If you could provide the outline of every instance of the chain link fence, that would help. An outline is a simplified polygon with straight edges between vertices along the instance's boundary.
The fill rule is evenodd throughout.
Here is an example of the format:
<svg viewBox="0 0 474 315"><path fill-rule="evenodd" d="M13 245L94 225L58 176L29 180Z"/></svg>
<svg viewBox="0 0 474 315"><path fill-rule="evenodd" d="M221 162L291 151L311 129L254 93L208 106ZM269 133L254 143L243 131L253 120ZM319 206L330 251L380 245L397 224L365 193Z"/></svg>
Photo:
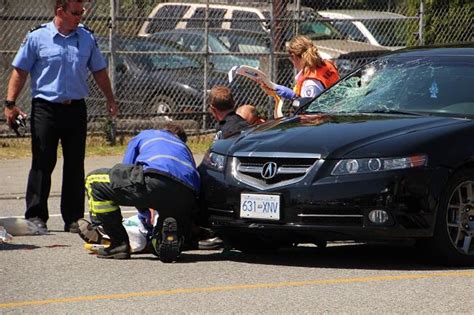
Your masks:
<svg viewBox="0 0 474 315"><path fill-rule="evenodd" d="M88 3L83 23L94 30L97 42L108 61L110 75L120 110L118 118L113 127L108 121L105 108L105 100L92 79L88 101L89 133L109 134L114 127L117 134L132 134L147 128L159 128L165 122L173 120L182 124L191 135L211 132L215 122L209 114L206 101L208 91L216 84L227 85L232 89L237 105L255 104L260 114L270 118L273 111L273 100L265 94L255 82L238 75L230 84L227 73L233 66L246 65L256 67L267 73L272 81L288 86L293 86L295 73L285 51L285 44L296 34L304 34L313 39L323 58L334 60L342 76L382 53L410 46L473 41L473 2L469 1L451 1L445 6L426 5L423 1L395 0L388 1L362 0L317 0L207 1L162 2L147 0L97 0ZM0 43L1 86L5 96L11 68L10 64L21 42L30 28L52 20L54 0L36 0L33 7L28 1L0 0L0 26L3 31ZM26 112L30 111L30 89L26 86L17 102ZM0 132L1 136L13 136L3 122ZM287 103L283 109L290 110Z"/></svg>

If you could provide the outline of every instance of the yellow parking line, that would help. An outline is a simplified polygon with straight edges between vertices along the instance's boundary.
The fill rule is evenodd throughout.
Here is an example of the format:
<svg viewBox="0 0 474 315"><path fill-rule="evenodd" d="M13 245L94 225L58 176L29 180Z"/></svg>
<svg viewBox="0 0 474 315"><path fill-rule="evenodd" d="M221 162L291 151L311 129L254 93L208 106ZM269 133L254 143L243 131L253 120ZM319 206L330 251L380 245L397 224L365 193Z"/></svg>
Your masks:
<svg viewBox="0 0 474 315"><path fill-rule="evenodd" d="M120 299L124 299L136 297L155 297L160 296L207 292L215 292L239 290L250 289L271 288L292 287L314 285L321 285L347 283L357 283L381 281L390 281L420 279L446 277L467 277L474 276L474 271L458 271L456 272L442 272L418 274L389 275L383 276L348 278L327 279L300 281L296 281L269 283L248 284L210 287L202 288L183 288L168 290L134 292L119 294L101 295L83 296L64 298L51 299L27 301L22 301L0 304L0 309L49 304L85 301Z"/></svg>

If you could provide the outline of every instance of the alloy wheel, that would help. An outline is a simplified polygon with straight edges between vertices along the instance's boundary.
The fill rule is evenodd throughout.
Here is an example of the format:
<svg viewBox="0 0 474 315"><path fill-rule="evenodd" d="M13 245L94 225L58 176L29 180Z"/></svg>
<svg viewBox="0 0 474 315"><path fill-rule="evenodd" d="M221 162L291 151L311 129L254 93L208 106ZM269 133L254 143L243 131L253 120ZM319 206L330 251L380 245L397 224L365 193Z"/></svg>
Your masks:
<svg viewBox="0 0 474 315"><path fill-rule="evenodd" d="M456 187L450 197L446 216L448 233L452 245L463 255L474 255L474 244L473 240L474 232L474 181L464 181Z"/></svg>

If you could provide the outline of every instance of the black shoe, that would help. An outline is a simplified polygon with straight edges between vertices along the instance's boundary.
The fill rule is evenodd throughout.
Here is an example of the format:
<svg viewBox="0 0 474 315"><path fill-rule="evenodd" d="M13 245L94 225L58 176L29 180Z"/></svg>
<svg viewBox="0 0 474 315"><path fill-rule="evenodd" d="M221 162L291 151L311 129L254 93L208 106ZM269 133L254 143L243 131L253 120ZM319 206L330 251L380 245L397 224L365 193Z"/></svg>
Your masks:
<svg viewBox="0 0 474 315"><path fill-rule="evenodd" d="M33 223L37 226L39 230L43 230L46 234L47 232L47 226L45 222L41 218L37 217L34 217L26 219Z"/></svg>
<svg viewBox="0 0 474 315"><path fill-rule="evenodd" d="M77 221L79 230L78 234L86 243L95 244L103 244L104 240L110 241L109 237L106 235L101 226L95 225L85 219L80 219Z"/></svg>
<svg viewBox="0 0 474 315"><path fill-rule="evenodd" d="M202 250L210 250L223 248L224 244L223 240L218 237L215 237L211 238L199 241L199 249Z"/></svg>
<svg viewBox="0 0 474 315"><path fill-rule="evenodd" d="M176 221L173 217L169 217L164 220L162 229L161 234L161 240L156 233L152 240L152 244L154 248L157 255L162 262L167 263L176 261L180 254L180 242L178 238L178 226Z"/></svg>
<svg viewBox="0 0 474 315"><path fill-rule="evenodd" d="M65 224L64 229L65 232L75 233L79 233L80 232L78 223L75 221L69 224Z"/></svg>
<svg viewBox="0 0 474 315"><path fill-rule="evenodd" d="M116 246L110 245L109 247L105 248L100 248L98 251L98 258L111 259L129 259L131 250L130 245L123 242Z"/></svg>

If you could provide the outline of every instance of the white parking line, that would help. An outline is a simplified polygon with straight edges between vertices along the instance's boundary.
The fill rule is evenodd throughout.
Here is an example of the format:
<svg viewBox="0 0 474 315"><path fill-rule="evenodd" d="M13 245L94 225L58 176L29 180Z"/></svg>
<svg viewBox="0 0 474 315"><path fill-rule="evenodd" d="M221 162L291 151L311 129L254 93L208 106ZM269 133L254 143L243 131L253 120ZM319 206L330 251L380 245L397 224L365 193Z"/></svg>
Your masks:
<svg viewBox="0 0 474 315"><path fill-rule="evenodd" d="M121 213L124 214L133 214L137 213L137 210L121 210ZM20 215L22 216L0 216L0 219L11 218L24 218L24 215ZM54 217L61 217L61 214L59 213L57 214L51 214L50 213L49 218Z"/></svg>

